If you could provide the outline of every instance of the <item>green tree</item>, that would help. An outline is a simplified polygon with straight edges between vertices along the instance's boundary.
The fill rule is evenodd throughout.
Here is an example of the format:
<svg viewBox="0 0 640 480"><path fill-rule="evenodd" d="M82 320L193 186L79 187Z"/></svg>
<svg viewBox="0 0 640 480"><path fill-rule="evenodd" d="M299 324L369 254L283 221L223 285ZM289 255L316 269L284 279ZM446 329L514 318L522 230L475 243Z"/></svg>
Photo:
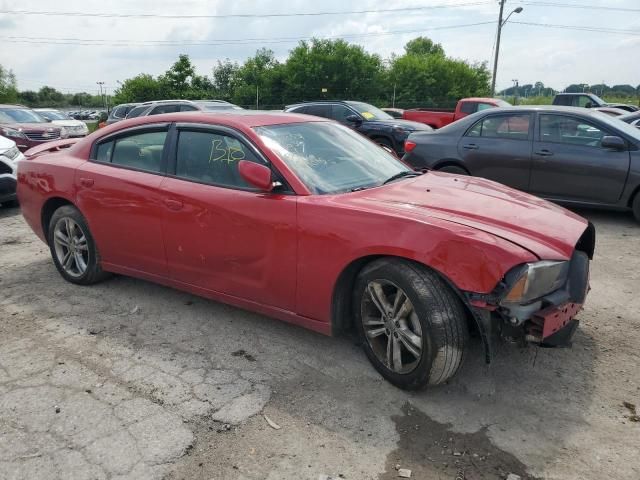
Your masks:
<svg viewBox="0 0 640 480"><path fill-rule="evenodd" d="M11 70L6 69L0 64L0 102L5 103L13 103L17 102L18 98L18 94L16 81L15 76Z"/></svg>
<svg viewBox="0 0 640 480"><path fill-rule="evenodd" d="M166 93L173 98L188 98L192 88L192 81L195 74L195 68L187 54L181 54L178 59L164 75L159 77L158 81Z"/></svg>
<svg viewBox="0 0 640 480"><path fill-rule="evenodd" d="M149 74L140 74L135 77L126 80L121 84L120 88L115 90L114 95L114 102L117 104L121 103L140 102L162 99L165 92L159 81Z"/></svg>
<svg viewBox="0 0 640 480"><path fill-rule="evenodd" d="M338 98L373 100L380 97L383 87L382 81L384 77L381 60L378 55L368 53L361 46L350 44L343 40L324 40L314 39L309 42L303 41L295 48L291 52L285 64L285 73L286 97L287 102L308 99L329 98L333 99Z"/></svg>
<svg viewBox="0 0 640 480"><path fill-rule="evenodd" d="M406 43L404 48L407 55L435 55L444 56L445 54L443 47L439 44L434 42L430 39L426 37L418 37Z"/></svg>
<svg viewBox="0 0 640 480"><path fill-rule="evenodd" d="M274 52L268 49L262 48L252 57L246 60L242 66L238 68L234 75L234 83L232 100L241 105L250 106L256 104L256 94L258 93L261 108L278 106L285 102L284 94L286 87L284 80L284 67L275 57Z"/></svg>

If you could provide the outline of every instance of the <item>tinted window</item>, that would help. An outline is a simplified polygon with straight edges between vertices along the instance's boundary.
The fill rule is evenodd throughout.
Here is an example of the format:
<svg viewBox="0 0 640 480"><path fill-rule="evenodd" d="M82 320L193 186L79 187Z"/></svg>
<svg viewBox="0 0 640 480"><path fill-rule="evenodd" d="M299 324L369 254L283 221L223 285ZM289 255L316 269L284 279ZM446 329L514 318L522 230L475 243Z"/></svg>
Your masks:
<svg viewBox="0 0 640 480"><path fill-rule="evenodd" d="M577 118L558 115L544 114L540 116L540 133L541 141L595 147L599 147L603 136L608 134L594 125L581 120Z"/></svg>
<svg viewBox="0 0 640 480"><path fill-rule="evenodd" d="M140 116L148 107L149 109L149 105L143 105L133 108L126 116L126 118L134 118Z"/></svg>
<svg viewBox="0 0 640 480"><path fill-rule="evenodd" d="M484 103L479 103L478 106L477 110L480 111L486 110L487 109L495 108L495 106L490 104Z"/></svg>
<svg viewBox="0 0 640 480"><path fill-rule="evenodd" d="M191 105L186 104L180 106L180 110L181 112L190 111L195 111L199 110L195 107Z"/></svg>
<svg viewBox="0 0 640 480"><path fill-rule="evenodd" d="M478 104L475 102L464 102L461 106L461 112L463 113L470 114L475 113L478 109Z"/></svg>
<svg viewBox="0 0 640 480"><path fill-rule="evenodd" d="M516 114L514 115L498 115L490 116L478 122L467 132L467 136L475 137L498 138L504 139L527 140L529 136L530 114Z"/></svg>
<svg viewBox="0 0 640 480"><path fill-rule="evenodd" d="M172 113L180 111L181 104L169 104L167 105L160 105L153 108L149 114L150 115L154 115L166 113Z"/></svg>
<svg viewBox="0 0 640 480"><path fill-rule="evenodd" d="M554 100L554 104L559 105L568 106L572 104L572 96L561 95L560 96L556 96Z"/></svg>
<svg viewBox="0 0 640 480"><path fill-rule="evenodd" d="M307 107L305 113L309 115L313 115L327 118L331 118L331 105L327 104L320 104L316 105L311 105Z"/></svg>
<svg viewBox="0 0 640 480"><path fill-rule="evenodd" d="M300 107L295 107L288 110L288 111L292 113L296 113L303 114L307 112L307 107L305 106L298 106Z"/></svg>
<svg viewBox="0 0 640 480"><path fill-rule="evenodd" d="M152 172L157 172L161 171L162 157L165 139L167 132L164 131L160 132L152 132L142 133L121 138L116 140L111 159L111 163L124 166Z"/></svg>
<svg viewBox="0 0 640 480"><path fill-rule="evenodd" d="M113 145L113 141L103 143L98 145L96 153L96 160L102 162L110 162L111 158L111 154Z"/></svg>
<svg viewBox="0 0 640 480"><path fill-rule="evenodd" d="M341 104L336 104L332 106L331 113L331 118L338 121L343 123L347 122L346 118L351 115L355 115L354 111Z"/></svg>
<svg viewBox="0 0 640 480"><path fill-rule="evenodd" d="M579 97L574 97L574 105L580 107L592 107L596 106L589 97L585 96L577 96Z"/></svg>
<svg viewBox="0 0 640 480"><path fill-rule="evenodd" d="M238 164L240 160L246 160L261 163L249 149L241 142L235 138L227 135L210 132L181 131L178 140L176 175L182 178L210 184L246 189L252 188L241 177L238 171Z"/></svg>

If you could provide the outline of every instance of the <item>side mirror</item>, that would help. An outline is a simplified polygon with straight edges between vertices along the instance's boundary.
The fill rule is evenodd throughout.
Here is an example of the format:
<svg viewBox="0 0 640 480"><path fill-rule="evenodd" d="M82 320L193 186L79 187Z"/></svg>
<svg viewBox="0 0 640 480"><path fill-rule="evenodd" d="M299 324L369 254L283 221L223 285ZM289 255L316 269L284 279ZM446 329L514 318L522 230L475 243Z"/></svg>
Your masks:
<svg viewBox="0 0 640 480"><path fill-rule="evenodd" d="M591 102L587 102L585 105L585 108L593 108L593 104Z"/></svg>
<svg viewBox="0 0 640 480"><path fill-rule="evenodd" d="M626 149L626 143L621 137L617 136L604 136L601 141L602 148L616 150L621 151Z"/></svg>
<svg viewBox="0 0 640 480"><path fill-rule="evenodd" d="M267 192L271 191L273 189L272 174L271 170L266 166L245 160L240 160L238 166L238 170L242 179L250 185L257 188L262 191Z"/></svg>
<svg viewBox="0 0 640 480"><path fill-rule="evenodd" d="M362 123L362 119L357 115L353 114L346 117L346 121L352 123L356 124L360 124Z"/></svg>

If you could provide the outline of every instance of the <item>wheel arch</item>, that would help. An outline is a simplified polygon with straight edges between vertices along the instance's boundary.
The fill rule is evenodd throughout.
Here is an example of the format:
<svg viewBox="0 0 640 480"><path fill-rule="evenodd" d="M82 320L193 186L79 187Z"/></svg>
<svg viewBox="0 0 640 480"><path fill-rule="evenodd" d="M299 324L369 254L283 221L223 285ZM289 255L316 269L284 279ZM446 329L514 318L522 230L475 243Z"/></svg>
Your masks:
<svg viewBox="0 0 640 480"><path fill-rule="evenodd" d="M640 195L640 184L635 187L635 188L629 197L627 205L627 207L632 208L633 206L634 201L636 197Z"/></svg>
<svg viewBox="0 0 640 480"><path fill-rule="evenodd" d="M439 170L445 167L450 166L455 166L461 168L466 171L470 176L471 173L465 164L461 161L457 159L450 158L446 158L438 161L433 167L434 170Z"/></svg>
<svg viewBox="0 0 640 480"><path fill-rule="evenodd" d="M41 224L44 237L48 245L48 234L50 221L55 211L59 208L66 205L70 205L75 207L74 203L68 199L63 197L56 196L48 199L43 205L41 212Z"/></svg>
<svg viewBox="0 0 640 480"><path fill-rule="evenodd" d="M466 313L466 319L469 331L482 331L482 327L474 314L466 297L456 286L452 281L439 271L423 263L407 257L379 254L381 255L370 255L358 258L349 263L340 273L335 283L332 295L331 318L332 335L337 336L345 333L351 330L353 325L353 308L352 299L353 290L357 277L364 267L374 261L384 258L402 260L423 268L426 268L436 273L455 293L461 300ZM482 336L485 352L490 347L485 341L484 336Z"/></svg>

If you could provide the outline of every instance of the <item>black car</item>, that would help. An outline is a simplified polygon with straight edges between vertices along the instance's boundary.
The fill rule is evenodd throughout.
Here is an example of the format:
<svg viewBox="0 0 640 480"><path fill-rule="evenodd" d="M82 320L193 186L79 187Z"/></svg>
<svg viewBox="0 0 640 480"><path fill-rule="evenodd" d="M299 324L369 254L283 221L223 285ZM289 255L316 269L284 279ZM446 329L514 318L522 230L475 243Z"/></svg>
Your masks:
<svg viewBox="0 0 640 480"><path fill-rule="evenodd" d="M285 111L318 116L332 119L352 128L400 156L404 154L404 142L411 133L417 131L432 131L430 126L420 123L394 118L376 107L366 103L355 101L316 101L301 103L287 106Z"/></svg>
<svg viewBox="0 0 640 480"><path fill-rule="evenodd" d="M618 119L599 112L582 108L541 106L537 107L516 107L491 109L473 114L436 131L411 134L406 143L404 160L416 169L431 169L460 174L484 177L559 203L602 207L632 211L640 222L640 130Z"/></svg>

